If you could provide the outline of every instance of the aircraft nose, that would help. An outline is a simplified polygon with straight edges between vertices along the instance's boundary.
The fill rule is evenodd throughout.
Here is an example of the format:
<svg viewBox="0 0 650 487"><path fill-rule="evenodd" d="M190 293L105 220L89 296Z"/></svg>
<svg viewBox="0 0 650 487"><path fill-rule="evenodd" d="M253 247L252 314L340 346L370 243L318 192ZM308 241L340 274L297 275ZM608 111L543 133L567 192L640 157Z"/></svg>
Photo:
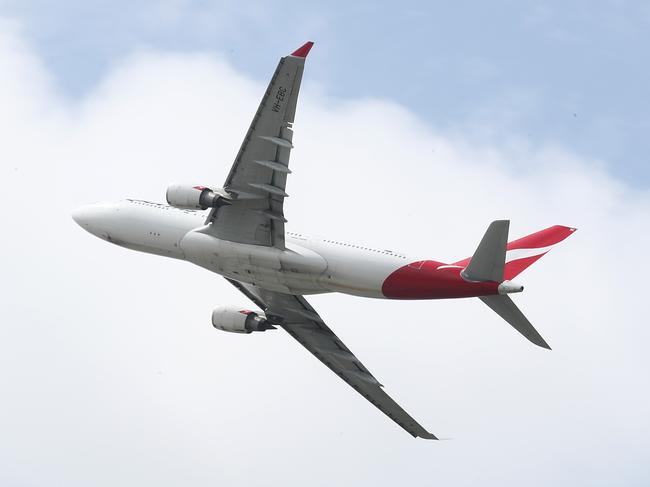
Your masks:
<svg viewBox="0 0 650 487"><path fill-rule="evenodd" d="M72 211L71 215L73 220L79 225L83 228L87 227L92 219L92 205L85 205Z"/></svg>
<svg viewBox="0 0 650 487"><path fill-rule="evenodd" d="M85 230L92 234L101 238L107 238L109 226L110 227L114 216L115 210L111 205L100 203L82 206L72 211L71 216L74 221Z"/></svg>

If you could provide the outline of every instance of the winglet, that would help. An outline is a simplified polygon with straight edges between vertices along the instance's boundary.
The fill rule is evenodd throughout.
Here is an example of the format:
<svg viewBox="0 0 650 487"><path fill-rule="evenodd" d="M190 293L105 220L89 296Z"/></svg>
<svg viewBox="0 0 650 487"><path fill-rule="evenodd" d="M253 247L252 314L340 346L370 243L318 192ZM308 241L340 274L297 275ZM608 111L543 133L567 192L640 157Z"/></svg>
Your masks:
<svg viewBox="0 0 650 487"><path fill-rule="evenodd" d="M292 53L291 52L291 56L297 57L306 58L312 47L314 43L315 42L309 41L303 45Z"/></svg>

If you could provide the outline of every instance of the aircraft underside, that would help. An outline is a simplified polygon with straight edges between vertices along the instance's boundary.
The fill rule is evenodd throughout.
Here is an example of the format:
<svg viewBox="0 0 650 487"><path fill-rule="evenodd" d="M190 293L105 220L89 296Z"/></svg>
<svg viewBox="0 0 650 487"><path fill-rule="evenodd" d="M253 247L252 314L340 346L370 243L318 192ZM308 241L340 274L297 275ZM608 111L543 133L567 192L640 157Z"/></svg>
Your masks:
<svg viewBox="0 0 650 487"><path fill-rule="evenodd" d="M511 281L576 229L568 227L554 226L508 243L509 220L498 220L491 223L472 257L448 264L425 258L411 259L400 253L286 232L284 207L291 151L293 147L293 124L305 60L313 43L309 42L280 60L222 188L182 184L169 185L166 196L168 205L133 199L85 206L72 213L75 221L90 233L122 247L167 257L186 260L221 275L259 308L255 310L229 305L220 305L212 312L212 324L217 330L246 334L281 328L366 399L414 437L436 439L385 392L382 385L346 346L303 296L311 294L337 292L366 297L408 300L477 297L531 342L543 348L551 348L507 295L523 291L523 286Z"/></svg>

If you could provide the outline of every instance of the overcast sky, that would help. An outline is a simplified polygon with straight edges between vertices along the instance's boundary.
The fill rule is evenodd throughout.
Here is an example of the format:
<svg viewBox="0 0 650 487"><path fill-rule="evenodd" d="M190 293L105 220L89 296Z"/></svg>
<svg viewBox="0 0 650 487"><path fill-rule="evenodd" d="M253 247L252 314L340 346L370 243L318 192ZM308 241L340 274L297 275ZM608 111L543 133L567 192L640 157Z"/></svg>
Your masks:
<svg viewBox="0 0 650 487"><path fill-rule="evenodd" d="M481 7L458 1L455 6L403 2L311 5L305 3L127 2L0 2L0 172L4 186L0 216L4 223L0 344L0 484L25 486L150 485L396 485L649 485L650 411L647 305L644 286L650 267L643 254L650 246L649 215L647 56L650 11L644 2L495 2ZM452 261L471 255L490 220L510 217L513 239L553 224L575 225L579 231L520 277L527 290L514 298L554 349L550 352L532 346L478 301L394 302L330 295L308 298L325 320L402 405L429 430L450 442L413 440L281 331L239 336L213 330L209 313L217 304L247 304L223 279L191 265L114 247L84 232L69 217L71 209L88 202L134 197L162 201L169 182L222 183L277 60L309 38L317 42L308 60L296 120L287 205L288 229L403 251L414 257Z"/></svg>

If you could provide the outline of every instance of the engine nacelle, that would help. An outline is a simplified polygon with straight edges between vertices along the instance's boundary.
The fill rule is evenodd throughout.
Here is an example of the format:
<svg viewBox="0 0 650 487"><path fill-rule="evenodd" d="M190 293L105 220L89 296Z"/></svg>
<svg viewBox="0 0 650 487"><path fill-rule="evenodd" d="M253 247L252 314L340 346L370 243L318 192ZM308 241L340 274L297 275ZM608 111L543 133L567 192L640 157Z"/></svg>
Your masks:
<svg viewBox="0 0 650 487"><path fill-rule="evenodd" d="M166 198L169 205L180 209L203 210L210 208L217 208L224 205L230 204L226 191L222 189L213 189L202 186L192 186L184 184L173 184L168 187L166 194Z"/></svg>
<svg viewBox="0 0 650 487"><path fill-rule="evenodd" d="M224 331L239 333L250 333L254 331L265 331L269 329L275 329L275 327L268 322L262 312L255 312L230 306L220 306L215 308L212 314L212 323L215 328Z"/></svg>

